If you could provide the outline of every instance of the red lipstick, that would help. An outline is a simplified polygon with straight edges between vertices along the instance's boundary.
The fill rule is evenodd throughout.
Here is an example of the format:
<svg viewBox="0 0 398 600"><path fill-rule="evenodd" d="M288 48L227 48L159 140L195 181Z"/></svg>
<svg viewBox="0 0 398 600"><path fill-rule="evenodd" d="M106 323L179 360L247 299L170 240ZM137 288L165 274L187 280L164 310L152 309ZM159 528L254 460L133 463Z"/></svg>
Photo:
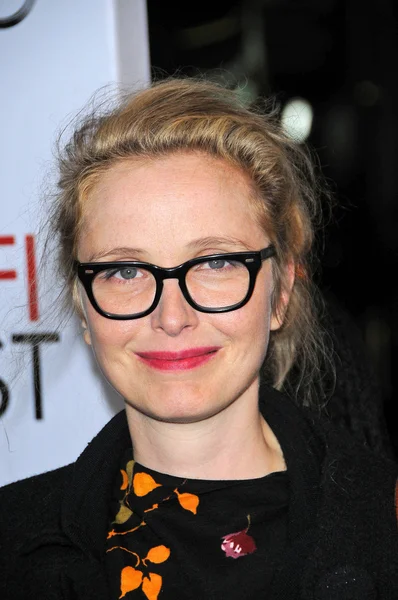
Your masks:
<svg viewBox="0 0 398 600"><path fill-rule="evenodd" d="M212 359L220 348L221 347L201 347L193 348L176 352L159 351L147 352L136 352L137 355L144 363L153 368L166 371L185 370L192 369L205 363Z"/></svg>

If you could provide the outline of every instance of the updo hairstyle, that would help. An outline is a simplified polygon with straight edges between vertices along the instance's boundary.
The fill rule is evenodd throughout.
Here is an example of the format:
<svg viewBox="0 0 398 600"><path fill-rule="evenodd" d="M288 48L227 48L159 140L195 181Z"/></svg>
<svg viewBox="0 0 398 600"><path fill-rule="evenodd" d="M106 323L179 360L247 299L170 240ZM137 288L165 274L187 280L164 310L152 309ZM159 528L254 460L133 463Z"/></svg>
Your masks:
<svg viewBox="0 0 398 600"><path fill-rule="evenodd" d="M316 293L310 274L311 250L314 239L314 225L319 224L320 213L316 180L312 162L307 152L281 129L277 110L246 106L237 93L217 84L200 80L173 78L155 83L146 89L121 96L117 104L107 108L103 105L79 122L70 140L61 147L59 155L59 187L51 220L53 232L59 239L59 266L68 288L76 298L77 277L72 263L77 259L77 249L86 199L102 175L115 164L136 158L151 159L179 153L194 152L220 158L240 169L249 176L252 185L250 197L256 219L276 248L276 257L272 259L274 279L274 310L278 312L278 300L287 286L287 269L294 269L295 277L289 303L280 329L271 333L270 343L262 375L269 383L308 404L319 381L324 352L322 333L318 325L314 300Z"/></svg>

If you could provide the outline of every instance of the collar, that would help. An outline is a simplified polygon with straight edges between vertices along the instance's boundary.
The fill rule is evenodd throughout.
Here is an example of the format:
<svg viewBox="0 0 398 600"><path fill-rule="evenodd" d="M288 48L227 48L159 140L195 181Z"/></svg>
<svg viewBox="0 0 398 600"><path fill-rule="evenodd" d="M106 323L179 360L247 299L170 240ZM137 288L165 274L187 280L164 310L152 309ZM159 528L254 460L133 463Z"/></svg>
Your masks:
<svg viewBox="0 0 398 600"><path fill-rule="evenodd" d="M28 553L26 566L29 577L38 575L40 582L40 597L47 600L49 589L47 577L53 577L51 589L63 588L62 597L70 599L105 600L108 596L104 565L106 539L110 516L109 511L114 483L120 464L121 456L131 444L125 411L121 411L106 425L86 448L74 464L67 468L65 475L65 487L60 495L61 503L60 527L36 538ZM303 564L311 546L311 529L317 509L319 478L322 461L323 443L315 433L310 418L287 398L272 388L261 386L260 391L260 410L279 441L286 461L291 489L289 509L289 537L288 548L281 561L282 567L274 579L272 599L292 599L292 589L298 589ZM38 582L26 578L24 585L38 590ZM43 578L40 572L46 572L47 576Z"/></svg>
<svg viewBox="0 0 398 600"><path fill-rule="evenodd" d="M317 517L320 508L322 471L325 460L326 446L321 427L315 425L316 415L308 409L300 408L284 395L269 387L262 386L260 393L260 410L276 436L282 449L287 467L290 486L288 542L274 575L270 596L274 600L293 600L300 597L300 584L306 561L316 542L317 534Z"/></svg>
<svg viewBox="0 0 398 600"><path fill-rule="evenodd" d="M73 543L86 553L90 553L100 560L103 555L109 516L109 508L115 476L119 468L121 455L131 444L125 411L116 414L87 447L76 462L63 497L61 522L63 531ZM287 466L291 488L291 499L289 511L289 536L292 540L303 534L311 524L311 515L315 514L319 495L320 467L324 451L322 442L315 434L310 418L303 416L303 412L289 399L279 392L270 387L262 385L260 389L260 409L264 417L274 432L281 446Z"/></svg>
<svg viewBox="0 0 398 600"><path fill-rule="evenodd" d="M293 540L306 532L313 522L313 515L316 514L320 498L320 484L322 467L325 456L325 442L321 433L322 429L315 425L316 417L315 413L297 406L293 401L273 388L263 384L260 388L260 410L276 436L281 447L287 467L290 484L289 531L289 539Z"/></svg>
<svg viewBox="0 0 398 600"><path fill-rule="evenodd" d="M131 445L131 440L125 411L123 410L114 416L89 444L77 460L65 489L61 510L61 525L63 532L70 540L76 546L86 554L91 554L102 562L104 556L106 535L108 526L109 508L115 477L119 467L121 454Z"/></svg>

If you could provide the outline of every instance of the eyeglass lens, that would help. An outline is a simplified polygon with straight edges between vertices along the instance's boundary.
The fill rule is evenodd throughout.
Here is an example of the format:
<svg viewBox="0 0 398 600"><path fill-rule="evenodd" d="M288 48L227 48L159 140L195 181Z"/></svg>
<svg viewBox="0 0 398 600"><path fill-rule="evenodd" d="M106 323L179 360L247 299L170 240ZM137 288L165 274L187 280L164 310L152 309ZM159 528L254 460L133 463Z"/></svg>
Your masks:
<svg viewBox="0 0 398 600"><path fill-rule="evenodd" d="M222 308L240 303L245 297L249 288L250 278L249 272L245 265L237 261L218 259L193 265L186 274L186 284L189 294L196 304L204 308ZM133 315L146 311L153 303L156 292L156 279L150 271L140 267L127 267L116 269L109 269L99 272L94 279L92 288L95 299L100 308L105 312L117 315Z"/></svg>

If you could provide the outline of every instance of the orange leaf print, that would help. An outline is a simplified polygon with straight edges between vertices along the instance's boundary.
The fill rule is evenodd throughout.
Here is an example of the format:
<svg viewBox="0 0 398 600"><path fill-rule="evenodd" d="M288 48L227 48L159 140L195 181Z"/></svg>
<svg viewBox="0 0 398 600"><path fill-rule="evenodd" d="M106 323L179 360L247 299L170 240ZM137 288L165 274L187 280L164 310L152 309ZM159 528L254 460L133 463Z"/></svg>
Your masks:
<svg viewBox="0 0 398 600"><path fill-rule="evenodd" d="M133 488L136 495L140 497L144 496L152 491L157 487L161 487L160 484L156 483L154 479L150 475L146 473L135 473L133 480Z"/></svg>
<svg viewBox="0 0 398 600"><path fill-rule="evenodd" d="M163 545L159 545L150 549L145 559L143 559L143 564L147 560L151 561L150 562L158 564L164 562L169 558L170 554L170 549Z"/></svg>
<svg viewBox="0 0 398 600"><path fill-rule="evenodd" d="M122 483L120 489L121 490L126 490L128 486L129 481L128 480L128 476L125 470L121 469L120 471L122 476Z"/></svg>
<svg viewBox="0 0 398 600"><path fill-rule="evenodd" d="M116 532L115 532L113 528L108 534L107 539L109 539L117 535L121 535L120 536L135 532L135 531L144 526L146 526L146 522L144 521L142 521L139 525L132 529L126 531Z"/></svg>
<svg viewBox="0 0 398 600"><path fill-rule="evenodd" d="M153 573L149 573L149 577L143 577L142 589L144 593L148 600L157 600L162 587L162 578L160 575Z"/></svg>
<svg viewBox="0 0 398 600"><path fill-rule="evenodd" d="M177 488L174 490L177 495L180 505L186 510L191 511L195 516L197 512L197 508L199 504L199 496L189 493L179 493Z"/></svg>
<svg viewBox="0 0 398 600"><path fill-rule="evenodd" d="M138 588L142 582L142 572L133 568L134 567L127 566L122 569L121 576L121 594L119 597L119 599L123 598L127 593Z"/></svg>

